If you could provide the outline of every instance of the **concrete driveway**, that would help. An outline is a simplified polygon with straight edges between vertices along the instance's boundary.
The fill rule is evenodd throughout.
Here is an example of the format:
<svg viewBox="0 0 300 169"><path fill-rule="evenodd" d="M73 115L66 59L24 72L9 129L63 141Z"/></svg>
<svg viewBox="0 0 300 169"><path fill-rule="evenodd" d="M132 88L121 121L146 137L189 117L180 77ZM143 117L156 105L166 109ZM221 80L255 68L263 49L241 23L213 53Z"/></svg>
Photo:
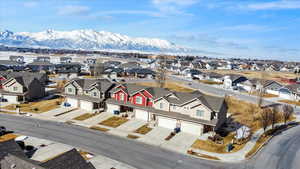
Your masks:
<svg viewBox="0 0 300 169"><path fill-rule="evenodd" d="M161 147L182 153L186 153L187 151L196 140L197 140L198 136L182 132L178 133L171 139L172 140L166 141L161 145Z"/></svg>
<svg viewBox="0 0 300 169"><path fill-rule="evenodd" d="M33 137L29 137L24 141L26 145L32 145L37 148L37 150L33 155L31 159L39 161L44 161L50 159L59 155L72 149L72 147L68 145L47 140L37 138Z"/></svg>
<svg viewBox="0 0 300 169"><path fill-rule="evenodd" d="M140 127L146 124L148 122L141 120L136 119L132 119L127 122L118 127L117 128L117 129L126 131L130 131L130 132L134 131Z"/></svg>
<svg viewBox="0 0 300 169"><path fill-rule="evenodd" d="M47 112L45 112L41 114L42 116L53 117L58 114L66 112L71 110L75 108L67 107L60 107L55 109L54 109Z"/></svg>
<svg viewBox="0 0 300 169"><path fill-rule="evenodd" d="M91 113L86 110L80 109L76 109L78 110L75 110L71 112L58 116L56 118L62 121L67 121L71 120L76 117L86 113Z"/></svg>
<svg viewBox="0 0 300 169"><path fill-rule="evenodd" d="M102 113L90 118L83 121L77 121L75 122L83 126L90 127L96 125L100 122L105 120L113 116L113 114L105 112L102 112Z"/></svg>
<svg viewBox="0 0 300 169"><path fill-rule="evenodd" d="M138 140L147 144L149 144L159 146L166 141L165 140L165 139L173 130L160 127L156 127L154 128L148 133L143 137L138 139Z"/></svg>
<svg viewBox="0 0 300 169"><path fill-rule="evenodd" d="M93 164L96 169L109 169L113 168L120 169L135 169L135 168L123 163L121 163L112 159L108 158L104 156L97 156L95 157L94 157L90 160L89 161Z"/></svg>

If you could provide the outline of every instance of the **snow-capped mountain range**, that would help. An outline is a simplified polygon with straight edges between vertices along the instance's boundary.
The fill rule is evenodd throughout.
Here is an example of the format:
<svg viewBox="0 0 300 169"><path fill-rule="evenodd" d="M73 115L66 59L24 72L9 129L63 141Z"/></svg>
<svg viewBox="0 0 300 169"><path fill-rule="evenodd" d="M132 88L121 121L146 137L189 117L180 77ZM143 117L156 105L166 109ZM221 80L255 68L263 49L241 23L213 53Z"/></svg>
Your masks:
<svg viewBox="0 0 300 169"><path fill-rule="evenodd" d="M137 38L131 37L124 35L104 31L86 30L60 31L52 30L48 30L40 32L19 32L15 33L11 31L6 30L4 31L0 31L0 44L11 46L24 47L35 47L57 49L70 49L93 50L116 50L150 52L158 52L181 53L190 52L192 49L180 46L168 41L154 38Z"/></svg>

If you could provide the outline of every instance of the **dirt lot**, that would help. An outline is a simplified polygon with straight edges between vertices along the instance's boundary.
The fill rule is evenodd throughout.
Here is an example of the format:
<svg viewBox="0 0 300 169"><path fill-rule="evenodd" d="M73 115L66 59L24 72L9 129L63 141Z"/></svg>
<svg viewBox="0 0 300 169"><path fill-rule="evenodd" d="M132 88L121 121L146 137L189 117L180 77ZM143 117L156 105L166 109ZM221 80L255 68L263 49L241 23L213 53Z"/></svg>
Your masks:
<svg viewBox="0 0 300 169"><path fill-rule="evenodd" d="M221 74L235 74L242 75L248 78L258 78L262 77L262 72L260 71L246 71L228 70L202 70L200 71L209 72L213 72ZM280 79L283 78L293 78L300 77L296 75L296 74L288 72L264 72L264 76L263 74L264 79L269 80L275 80L279 82L281 82Z"/></svg>
<svg viewBox="0 0 300 169"><path fill-rule="evenodd" d="M166 88L173 91L182 92L193 92L194 90L190 88L184 86L179 83L171 81L167 81L165 85L165 89ZM153 82L143 82L139 83L135 83L138 85L146 86L151 87L158 87L158 84Z"/></svg>

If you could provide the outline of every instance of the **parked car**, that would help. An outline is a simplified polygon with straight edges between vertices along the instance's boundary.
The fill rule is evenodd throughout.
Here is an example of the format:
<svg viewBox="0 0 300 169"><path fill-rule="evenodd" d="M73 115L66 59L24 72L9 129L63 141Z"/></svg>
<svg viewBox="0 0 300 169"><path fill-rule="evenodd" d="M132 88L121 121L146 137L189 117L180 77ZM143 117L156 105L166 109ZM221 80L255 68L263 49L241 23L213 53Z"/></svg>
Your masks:
<svg viewBox="0 0 300 169"><path fill-rule="evenodd" d="M4 126L0 126L0 136L1 136L7 133L7 131L5 127Z"/></svg>

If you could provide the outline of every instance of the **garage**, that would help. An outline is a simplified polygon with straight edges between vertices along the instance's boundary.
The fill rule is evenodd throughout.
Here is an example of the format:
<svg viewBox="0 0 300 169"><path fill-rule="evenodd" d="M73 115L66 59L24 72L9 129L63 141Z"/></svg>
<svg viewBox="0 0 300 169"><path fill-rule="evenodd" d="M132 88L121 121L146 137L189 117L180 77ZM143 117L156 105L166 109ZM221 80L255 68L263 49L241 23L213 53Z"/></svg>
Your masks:
<svg viewBox="0 0 300 169"><path fill-rule="evenodd" d="M92 102L81 100L80 103L80 108L85 110L92 111L93 109L93 102Z"/></svg>
<svg viewBox="0 0 300 169"><path fill-rule="evenodd" d="M181 123L181 131L187 133L195 135L201 135L203 132L203 126L201 124L197 124L183 121Z"/></svg>
<svg viewBox="0 0 300 169"><path fill-rule="evenodd" d="M149 113L146 111L138 109L133 110L135 111L135 118L138 119L146 121L148 121L149 114L148 116Z"/></svg>
<svg viewBox="0 0 300 169"><path fill-rule="evenodd" d="M3 95L3 98L7 100L7 102L12 103L18 103L18 96L17 96Z"/></svg>
<svg viewBox="0 0 300 169"><path fill-rule="evenodd" d="M291 92L287 89L283 88L279 90L279 97L281 98L290 100L291 99L292 101L293 98Z"/></svg>
<svg viewBox="0 0 300 169"><path fill-rule="evenodd" d="M77 108L78 107L78 103L79 103L77 99L69 98L67 98L66 101L68 103L72 106L70 107L76 107Z"/></svg>
<svg viewBox="0 0 300 169"><path fill-rule="evenodd" d="M164 117L158 117L158 126L170 129L172 129L172 130L176 128L176 127L177 120L176 119L172 119Z"/></svg>
<svg viewBox="0 0 300 169"><path fill-rule="evenodd" d="M120 111L120 106L118 105L111 104L107 104L107 112L114 114L115 111Z"/></svg>

